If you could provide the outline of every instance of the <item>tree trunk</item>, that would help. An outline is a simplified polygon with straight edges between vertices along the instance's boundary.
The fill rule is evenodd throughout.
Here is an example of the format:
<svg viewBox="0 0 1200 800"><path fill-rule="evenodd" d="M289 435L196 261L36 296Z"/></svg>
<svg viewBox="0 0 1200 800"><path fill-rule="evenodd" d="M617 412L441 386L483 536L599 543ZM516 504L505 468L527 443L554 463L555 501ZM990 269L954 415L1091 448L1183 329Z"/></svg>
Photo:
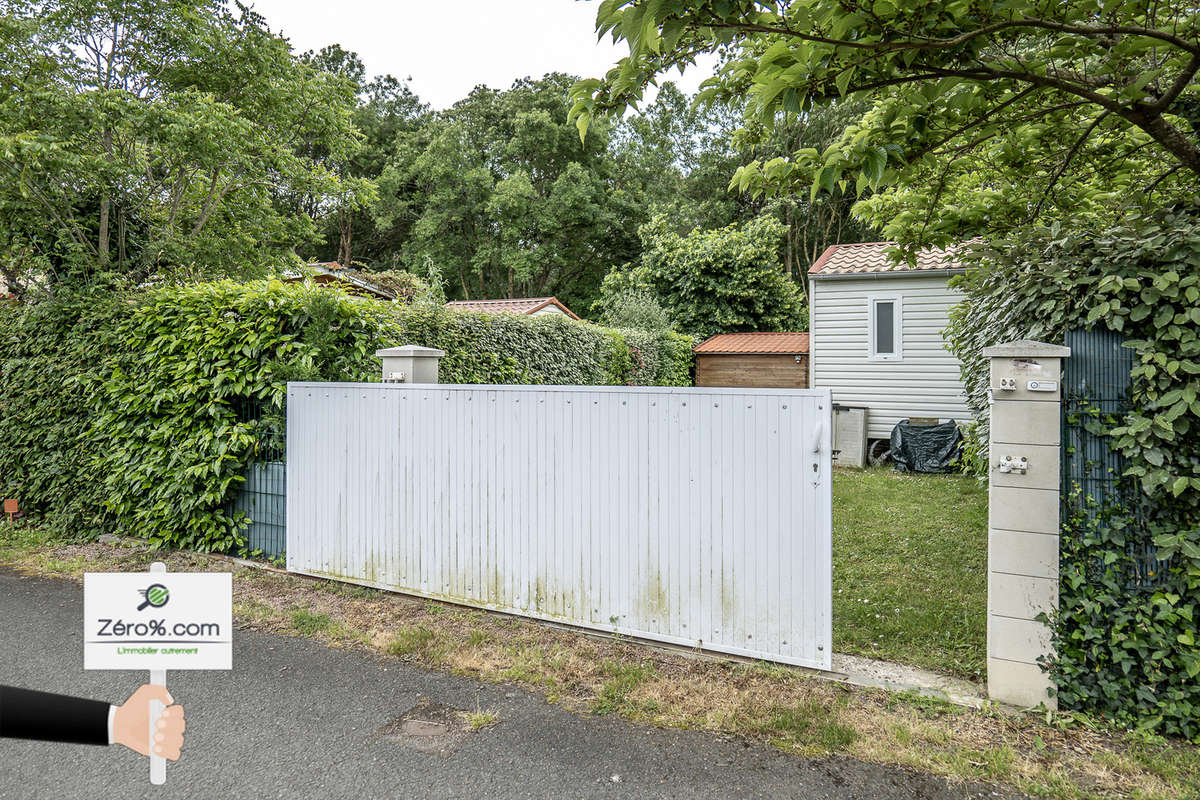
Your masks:
<svg viewBox="0 0 1200 800"><path fill-rule="evenodd" d="M109 260L110 216L111 197L107 187L101 193L98 229L97 263L102 266L107 265ZM103 136L103 143L104 149L110 161L112 157L112 131L105 129Z"/></svg>
<svg viewBox="0 0 1200 800"><path fill-rule="evenodd" d="M1158 143L1178 160L1181 165L1200 176L1200 147L1190 141L1185 134L1169 122L1160 114L1152 114L1136 109L1135 110L1121 114L1132 123L1145 131Z"/></svg>
<svg viewBox="0 0 1200 800"><path fill-rule="evenodd" d="M127 258L126 247L127 232L126 234L126 219L125 210L123 205L118 205L118 212L117 235L118 262L121 269L123 272Z"/></svg>
<svg viewBox="0 0 1200 800"><path fill-rule="evenodd" d="M101 196L100 206L97 257L98 264L102 266L107 265L109 258L109 223L111 202L109 193L105 190Z"/></svg>
<svg viewBox="0 0 1200 800"><path fill-rule="evenodd" d="M794 219L792 203L790 197L784 197L785 209L785 274L794 279L795 271L794 226Z"/></svg>
<svg viewBox="0 0 1200 800"><path fill-rule="evenodd" d="M349 267L351 262L352 250L353 218L353 212L339 209L338 216L338 221L340 241L337 262L344 267Z"/></svg>

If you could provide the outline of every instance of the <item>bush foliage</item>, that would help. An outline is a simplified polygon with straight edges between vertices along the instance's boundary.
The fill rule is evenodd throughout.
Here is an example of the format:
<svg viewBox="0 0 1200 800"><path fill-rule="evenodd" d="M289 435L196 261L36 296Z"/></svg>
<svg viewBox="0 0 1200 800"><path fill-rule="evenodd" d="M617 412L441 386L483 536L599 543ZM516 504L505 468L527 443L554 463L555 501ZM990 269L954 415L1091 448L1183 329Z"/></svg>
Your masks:
<svg viewBox="0 0 1200 800"><path fill-rule="evenodd" d="M1099 235L1065 234L1055 230L1036 230L974 251L975 268L959 281L967 300L954 314L946 336L963 362L968 396L978 414L986 409L987 368L978 352L984 346L1023 337L1058 343L1068 329L1098 326L1120 333L1134 353L1129 411L1121 417L1088 419L1089 430L1103 434L1128 465L1121 480L1128 507L1090 510L1064 519L1061 553L1060 610L1053 620L1057 657L1049 664L1062 707L1100 711L1118 720L1168 734L1200 739L1200 520L1200 207L1132 215ZM1156 549L1159 568L1151 586L1138 578L1137 552L1146 546Z"/></svg>
<svg viewBox="0 0 1200 800"><path fill-rule="evenodd" d="M0 312L0 479L7 496L19 496L24 507L65 533L89 538L108 531L144 537L157 544L220 551L239 547L242 522L227 507L260 438L243 411L250 402L281 412L287 380L379 381L377 348L412 343L445 349L439 377L445 383L690 384L691 339L677 334L614 330L558 318L474 314L353 299L330 289L269 282L246 284L227 282L163 288L141 294L98 296L63 295L28 305L9 305Z"/></svg>
<svg viewBox="0 0 1200 800"><path fill-rule="evenodd" d="M668 219L660 214L639 230L643 249L641 264L628 264L610 271L601 285L601 298L595 307L607 318L621 313L632 297L649 297L656 300L674 329L707 337L717 333L747 331L807 331L808 315L803 292L785 273L779 262L778 245L786 230L778 221L765 216L717 230L694 230L683 236L670 228Z"/></svg>

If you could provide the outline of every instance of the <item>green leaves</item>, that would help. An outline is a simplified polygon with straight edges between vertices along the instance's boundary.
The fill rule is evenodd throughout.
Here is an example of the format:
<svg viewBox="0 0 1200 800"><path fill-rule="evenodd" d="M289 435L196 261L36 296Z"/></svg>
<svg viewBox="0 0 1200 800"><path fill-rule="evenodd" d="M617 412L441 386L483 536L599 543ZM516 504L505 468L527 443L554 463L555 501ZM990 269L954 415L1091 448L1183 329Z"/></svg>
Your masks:
<svg viewBox="0 0 1200 800"><path fill-rule="evenodd" d="M779 269L777 244L785 229L771 217L759 217L743 225L733 225L713 231L695 230L682 237L672 228L667 218L659 215L641 229L643 252L641 265L616 268L605 278L597 308L605 313L632 294L648 295L659 303L675 329L706 337L722 331L755 330L805 330L808 313L800 290Z"/></svg>
<svg viewBox="0 0 1200 800"><path fill-rule="evenodd" d="M643 183L620 171L624 165L609 147L612 124L606 119L595 122L587 112L568 123L566 94L574 78L555 72L537 80L522 80L506 91L479 90L400 138L380 180L380 200L373 213L377 227L396 228L399 235L388 248L360 248L364 256L380 261L398 260L414 273L425 274L429 263L437 264L454 296L486 297L557 296L573 307L591 299L606 269L627 259L636 248L636 227L646 213L639 205ZM591 135L584 139L579 135L591 124Z"/></svg>
<svg viewBox="0 0 1200 800"><path fill-rule="evenodd" d="M851 97L869 100L870 109L843 132L837 147L805 167L812 193L829 192L844 181L879 191L856 208L862 218L904 244L941 244L1056 219L1085 224L1114 221L1121 207L1151 191L1161 205L1192 197L1200 166L1200 144L1186 114L1160 112L1160 98L1178 90L1182 108L1191 108L1199 96L1192 56L1200 25L1193 6L1179 1L1157 6L1151 17L1136 3L1117 3L1101 14L1090 0L1046 4L1023 0L998 4L921 2L896 0L849 4L835 0L789 0L779 3L625 0L600 7L596 29L628 44L629 52L604 79L576 83L571 114L584 127L607 114L616 116L639 101L645 88L704 53L719 53L723 65L705 87L705 97L745 100L748 127L765 131ZM769 197L790 197L796 187L747 172L738 187ZM875 147L894 147L882 166Z"/></svg>
<svg viewBox="0 0 1200 800"><path fill-rule="evenodd" d="M1124 462L1123 474L1106 475L1123 503L1071 496L1062 532L1060 612L1055 620L1057 659L1051 664L1061 707L1087 709L1164 734L1200 739L1200 650L1194 640L1200 602L1200 325L1191 313L1200 281L1200 207L1186 204L1166 211L1129 213L1120 222L1095 231L1037 228L979 246L969 258L974 269L957 282L967 301L953 312L947 339L962 360L969 401L979 412L986 408L987 367L979 356L980 347L1019 337L1061 342L1064 330L1088 326L1120 332L1134 359L1127 410L1117 414L1081 404L1070 423L1084 426L1097 447L1108 446Z"/></svg>
<svg viewBox="0 0 1200 800"><path fill-rule="evenodd" d="M668 332L618 332L560 318L452 313L437 305L412 307L348 297L331 289L266 281L251 284L219 283L163 288L142 294L101 296L64 295L35 304L0 306L0 460L2 489L67 535L90 538L111 530L167 546L222 551L238 548L245 521L230 512L229 501L260 444L259 423L246 421L245 411L253 400L278 417L284 413L285 383L290 380L379 380L376 348L413 342L447 350L440 372L444 383L690 384L692 338Z"/></svg>
<svg viewBox="0 0 1200 800"><path fill-rule="evenodd" d="M355 89L349 82L293 57L285 41L271 34L257 15L214 0L181 0L171 3L55 2L16 5L6 20L26 33L22 46L0 38L0 68L10 89L0 92L0 141L7 155L0 167L0 257L19 290L29 283L72 282L85 287L100 282L191 279L228 275L263 275L263 267L294 262L293 249L316 235L312 218L305 210L339 202L355 207L372 189L362 180L343 180L338 172L359 146L352 122Z"/></svg>

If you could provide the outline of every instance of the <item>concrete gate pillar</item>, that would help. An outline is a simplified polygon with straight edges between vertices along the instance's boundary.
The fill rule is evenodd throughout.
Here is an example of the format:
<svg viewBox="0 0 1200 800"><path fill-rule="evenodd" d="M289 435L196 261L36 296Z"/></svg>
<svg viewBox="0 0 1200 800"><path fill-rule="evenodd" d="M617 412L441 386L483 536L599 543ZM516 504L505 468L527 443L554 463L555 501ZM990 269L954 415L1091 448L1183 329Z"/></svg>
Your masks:
<svg viewBox="0 0 1200 800"><path fill-rule="evenodd" d="M1032 341L1019 341L983 349L990 362L990 443L987 665L989 696L998 701L1026 707L1044 703L1051 708L1057 707L1049 678L1037 665L1038 656L1051 654L1051 631L1034 617L1057 610L1059 579L1059 523L1062 360L1071 355L1068 347Z"/></svg>
<svg viewBox="0 0 1200 800"><path fill-rule="evenodd" d="M413 345L402 346L376 350L376 356L381 359L382 375L382 382L428 384L437 384L439 361L447 354L439 349Z"/></svg>

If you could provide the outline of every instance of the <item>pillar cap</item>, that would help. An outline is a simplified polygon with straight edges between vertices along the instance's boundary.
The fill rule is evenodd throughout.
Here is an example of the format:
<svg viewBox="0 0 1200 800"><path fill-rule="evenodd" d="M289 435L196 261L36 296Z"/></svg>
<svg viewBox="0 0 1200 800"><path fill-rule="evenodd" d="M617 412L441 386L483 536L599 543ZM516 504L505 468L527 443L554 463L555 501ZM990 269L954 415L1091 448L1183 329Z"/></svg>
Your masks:
<svg viewBox="0 0 1200 800"><path fill-rule="evenodd" d="M1060 345L1030 340L1019 340L1013 342L986 347L982 350L984 357L993 358L997 357L1004 358L1068 358L1071 353L1070 347Z"/></svg>
<svg viewBox="0 0 1200 800"><path fill-rule="evenodd" d="M415 345L406 345L377 350L375 354L378 357L417 357L440 358L445 357L445 351L439 349Z"/></svg>

